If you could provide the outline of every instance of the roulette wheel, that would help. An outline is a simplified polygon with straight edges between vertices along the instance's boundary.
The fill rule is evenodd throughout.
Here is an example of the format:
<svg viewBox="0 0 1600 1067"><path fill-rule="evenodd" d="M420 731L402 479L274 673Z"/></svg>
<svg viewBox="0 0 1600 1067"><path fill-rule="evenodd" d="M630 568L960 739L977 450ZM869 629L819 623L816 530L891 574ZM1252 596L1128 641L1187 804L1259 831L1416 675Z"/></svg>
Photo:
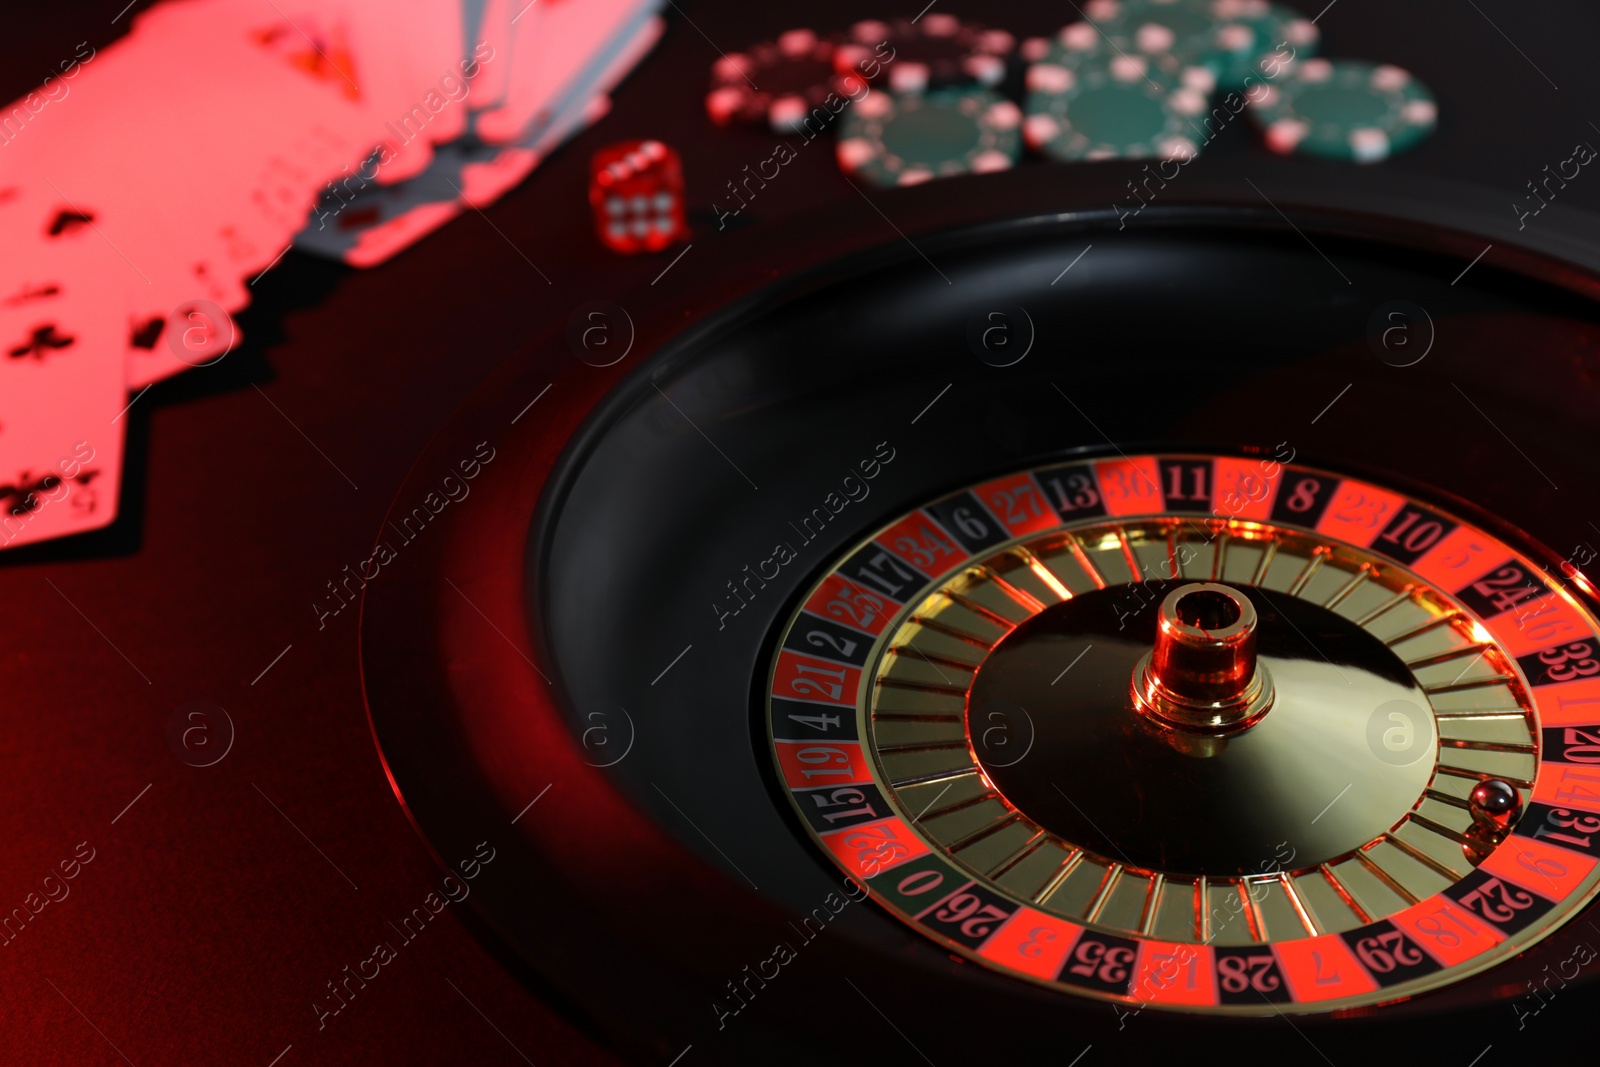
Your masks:
<svg viewBox="0 0 1600 1067"><path fill-rule="evenodd" d="M475 898L487 923L605 1038L641 1058L797 1062L1052 1056L1173 1054L1197 1040L1251 1055L1285 1047L1340 1063L1360 1054L1477 1056L1499 1043L1563 1041L1579 1020L1532 1025L1545 1003L1589 975L1600 828L1600 606L1585 571L1593 562L1596 221L1574 213L1560 231L1519 232L1448 183L1224 160L1175 183L1129 227L1115 205L1137 167L1039 168L935 184L898 194L895 236L820 214L724 240L673 298L588 305L491 376L432 440L393 504L362 601L362 680L375 736L396 793L436 857L469 855L488 827L516 826ZM428 500L469 478L476 504L432 512Z"/></svg>

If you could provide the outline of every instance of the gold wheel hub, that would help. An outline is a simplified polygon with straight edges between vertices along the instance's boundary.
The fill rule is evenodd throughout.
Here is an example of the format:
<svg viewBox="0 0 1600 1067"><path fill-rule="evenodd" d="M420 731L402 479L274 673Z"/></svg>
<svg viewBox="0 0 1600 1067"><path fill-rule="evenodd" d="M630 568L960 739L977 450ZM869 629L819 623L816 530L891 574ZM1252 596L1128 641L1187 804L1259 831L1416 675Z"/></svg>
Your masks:
<svg viewBox="0 0 1600 1067"><path fill-rule="evenodd" d="M1133 677L1133 698L1138 709L1170 727L1203 733L1232 731L1250 726L1271 708L1275 692L1268 666L1258 660L1256 652L1257 613L1248 597L1228 586L1209 582L1185 584L1167 595L1160 606L1153 649L1141 659Z"/></svg>

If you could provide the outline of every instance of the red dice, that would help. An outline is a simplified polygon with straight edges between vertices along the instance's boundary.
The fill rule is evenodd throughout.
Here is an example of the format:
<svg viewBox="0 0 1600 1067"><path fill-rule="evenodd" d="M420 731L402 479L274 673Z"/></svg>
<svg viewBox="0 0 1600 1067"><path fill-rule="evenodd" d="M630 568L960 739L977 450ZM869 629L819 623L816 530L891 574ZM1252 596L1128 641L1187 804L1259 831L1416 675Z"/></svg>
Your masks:
<svg viewBox="0 0 1600 1067"><path fill-rule="evenodd" d="M658 251L687 235L683 201L683 179L680 159L675 151L656 139L621 142L602 149L591 158L589 192L597 235L610 250L626 254Z"/></svg>

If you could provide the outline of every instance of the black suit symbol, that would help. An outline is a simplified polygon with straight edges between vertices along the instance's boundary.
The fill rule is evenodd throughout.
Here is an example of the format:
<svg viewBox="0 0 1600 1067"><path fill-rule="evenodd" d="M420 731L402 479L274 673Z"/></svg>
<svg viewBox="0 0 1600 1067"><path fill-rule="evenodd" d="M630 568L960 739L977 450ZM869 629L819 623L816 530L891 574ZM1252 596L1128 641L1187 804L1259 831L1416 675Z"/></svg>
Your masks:
<svg viewBox="0 0 1600 1067"><path fill-rule="evenodd" d="M62 484L64 478L54 473L35 478L30 472L24 471L19 474L14 485L0 484L0 514L21 517L38 510L45 502L44 494L49 493ZM98 476L98 470L83 470L77 475L67 480L86 487Z"/></svg>
<svg viewBox="0 0 1600 1067"><path fill-rule="evenodd" d="M63 210L59 211L47 229L48 236L55 237L72 232L81 227L92 224L94 220L93 214L74 210Z"/></svg>
<svg viewBox="0 0 1600 1067"><path fill-rule="evenodd" d="M131 346L143 349L153 350L163 331L167 320L161 316L155 316L142 323L134 323L130 338Z"/></svg>
<svg viewBox="0 0 1600 1067"><path fill-rule="evenodd" d="M28 339L23 342L8 349L7 353L11 358L18 359L30 357L42 361L53 350L68 348L75 343L76 338L59 332L55 324L51 323L33 329Z"/></svg>
<svg viewBox="0 0 1600 1067"><path fill-rule="evenodd" d="M60 484L60 477L52 474L31 482L29 474L25 473L20 476L16 485L0 485L0 513L16 516L21 516L38 509L43 504L39 494L50 491Z"/></svg>

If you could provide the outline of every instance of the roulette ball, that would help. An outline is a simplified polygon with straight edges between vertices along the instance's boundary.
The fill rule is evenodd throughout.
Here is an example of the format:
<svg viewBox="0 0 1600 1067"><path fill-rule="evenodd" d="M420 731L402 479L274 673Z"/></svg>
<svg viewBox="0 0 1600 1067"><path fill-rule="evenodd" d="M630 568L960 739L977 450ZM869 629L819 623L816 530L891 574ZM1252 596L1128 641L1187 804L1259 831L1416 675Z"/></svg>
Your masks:
<svg viewBox="0 0 1600 1067"><path fill-rule="evenodd" d="M384 536L407 548L363 594L361 668L374 734L397 795L436 855L467 855L487 826L517 828L475 899L487 924L605 1038L639 1058L814 1063L1173 1054L1199 1040L1247 1054L1422 1056L1564 1037L1534 1016L1589 973L1600 843L1600 610L1589 577L1597 538L1583 504L1596 490L1595 219L1522 235L1448 183L1224 159L1170 187L1129 226L1114 205L1136 166L1027 169L902 193L892 236L821 213L719 243L675 299L590 305L493 374L430 443L393 505ZM429 491L477 466L473 505L450 509L411 545Z"/></svg>

